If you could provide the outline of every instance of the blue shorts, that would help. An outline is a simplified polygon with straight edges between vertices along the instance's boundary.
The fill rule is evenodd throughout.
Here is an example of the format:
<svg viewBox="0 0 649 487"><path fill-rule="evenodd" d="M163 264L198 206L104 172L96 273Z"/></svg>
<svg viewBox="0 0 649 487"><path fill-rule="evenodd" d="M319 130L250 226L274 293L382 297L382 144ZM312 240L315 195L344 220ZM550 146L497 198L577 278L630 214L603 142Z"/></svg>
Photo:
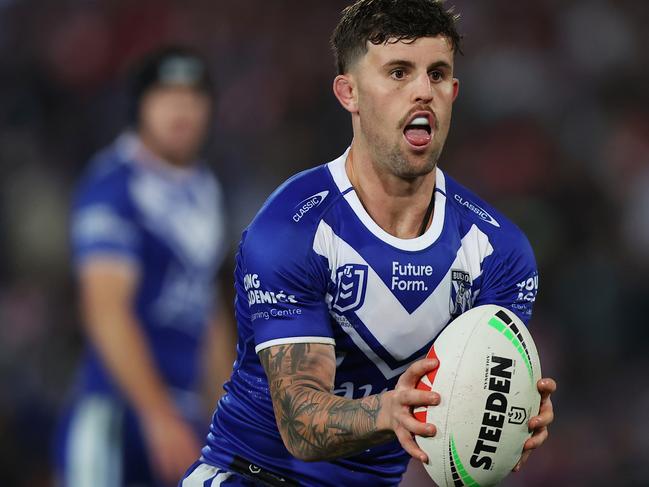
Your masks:
<svg viewBox="0 0 649 487"><path fill-rule="evenodd" d="M109 395L89 394L77 398L59 423L54 440L54 458L58 487L123 487L136 486L161 487L150 467L146 445L135 413L120 400ZM200 439L205 433L205 425L203 420L188 414L186 417L195 428Z"/></svg>

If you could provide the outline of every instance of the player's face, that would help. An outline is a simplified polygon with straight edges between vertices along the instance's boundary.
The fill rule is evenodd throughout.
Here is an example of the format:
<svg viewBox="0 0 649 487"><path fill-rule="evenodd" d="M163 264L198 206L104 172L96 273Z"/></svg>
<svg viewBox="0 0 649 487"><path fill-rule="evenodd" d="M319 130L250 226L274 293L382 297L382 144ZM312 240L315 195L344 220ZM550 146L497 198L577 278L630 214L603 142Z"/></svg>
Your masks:
<svg viewBox="0 0 649 487"><path fill-rule="evenodd" d="M143 98L140 108L139 128L141 136L147 145L159 156L171 162L178 164L185 164L194 159L203 142L209 122L211 107L211 100L209 95L189 87L175 86L173 87L156 87L148 91Z"/></svg>
<svg viewBox="0 0 649 487"><path fill-rule="evenodd" d="M368 44L368 52L350 71L356 82L357 94L357 128L365 139L374 161L399 177L412 178L427 174L433 170L441 153L448 133L453 103L457 95L459 83L453 76L453 53L451 45L445 37L438 36L378 45Z"/></svg>

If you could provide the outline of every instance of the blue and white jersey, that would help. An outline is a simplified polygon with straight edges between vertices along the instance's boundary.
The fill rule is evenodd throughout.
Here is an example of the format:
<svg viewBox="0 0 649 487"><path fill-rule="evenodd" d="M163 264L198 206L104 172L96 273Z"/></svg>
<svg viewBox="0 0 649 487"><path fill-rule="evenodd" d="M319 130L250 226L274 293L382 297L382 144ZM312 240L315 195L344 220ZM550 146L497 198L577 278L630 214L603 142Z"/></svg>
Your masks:
<svg viewBox="0 0 649 487"><path fill-rule="evenodd" d="M123 260L136 267L139 278L133 305L135 314L144 331L161 375L172 388L188 391L195 386L199 363L198 348L214 304L214 277L225 250L225 231L220 188L216 179L206 167L176 168L156 159L144 149L134 134L124 134L110 146L95 157L77 189L73 204L71 227L71 240L75 264L77 269L89 260L106 257ZM79 385L82 392L115 393L114 386L94 350L90 348L86 353Z"/></svg>
<svg viewBox="0 0 649 487"><path fill-rule="evenodd" d="M472 307L491 302L512 309L525 323L530 319L538 283L536 265L530 245L521 231L495 210L437 169L434 213L431 226L420 238L400 239L385 232L369 217L345 173L346 153L340 159L292 177L270 197L242 237L235 274L237 297L236 308L239 334L238 357L233 374L214 416L203 457L207 463L227 468L239 457L305 485L397 485L410 458L396 441L370 449L358 455L328 462L305 463L292 457L282 443L275 421L267 380L257 355L260 350L279 344L311 342L335 345L336 358L335 393L348 398L359 398L395 387L398 378L413 361L423 358L436 337L453 318Z"/></svg>

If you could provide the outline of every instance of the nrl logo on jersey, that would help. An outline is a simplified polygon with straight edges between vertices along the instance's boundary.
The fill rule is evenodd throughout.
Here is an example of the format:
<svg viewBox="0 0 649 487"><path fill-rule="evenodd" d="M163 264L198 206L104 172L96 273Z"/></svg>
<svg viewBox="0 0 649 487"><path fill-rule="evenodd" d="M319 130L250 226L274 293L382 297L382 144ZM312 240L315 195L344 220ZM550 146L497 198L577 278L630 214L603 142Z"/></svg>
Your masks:
<svg viewBox="0 0 649 487"><path fill-rule="evenodd" d="M356 310L362 306L364 301L367 284L367 280L368 266L359 264L348 264L338 268L336 272L337 278L337 291L332 305L333 309L340 313Z"/></svg>
<svg viewBox="0 0 649 487"><path fill-rule="evenodd" d="M462 270L451 270L451 293L449 310L452 318L454 318L471 308L472 302L472 292L471 288L472 282L469 273Z"/></svg>

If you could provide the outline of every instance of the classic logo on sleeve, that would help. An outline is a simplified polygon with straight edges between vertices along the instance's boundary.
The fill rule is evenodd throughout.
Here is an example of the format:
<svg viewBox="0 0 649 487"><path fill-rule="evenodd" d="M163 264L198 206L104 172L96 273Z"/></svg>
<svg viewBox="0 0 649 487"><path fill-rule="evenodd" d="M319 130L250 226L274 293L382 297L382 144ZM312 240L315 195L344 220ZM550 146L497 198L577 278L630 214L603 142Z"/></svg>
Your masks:
<svg viewBox="0 0 649 487"><path fill-rule="evenodd" d="M333 309L341 313L349 311L353 311L361 307L364 301L367 284L367 278L368 266L359 264L348 264L337 268L337 291L333 303Z"/></svg>
<svg viewBox="0 0 649 487"><path fill-rule="evenodd" d="M295 208L296 212L294 213L292 218L294 222L298 223L310 210L319 206L327 197L330 191L323 191L307 198L298 203Z"/></svg>
<svg viewBox="0 0 649 487"><path fill-rule="evenodd" d="M468 200L466 200L461 196L455 193L454 199L461 205L477 215L481 219L486 222L494 226L499 228L500 225L491 214L476 204Z"/></svg>

